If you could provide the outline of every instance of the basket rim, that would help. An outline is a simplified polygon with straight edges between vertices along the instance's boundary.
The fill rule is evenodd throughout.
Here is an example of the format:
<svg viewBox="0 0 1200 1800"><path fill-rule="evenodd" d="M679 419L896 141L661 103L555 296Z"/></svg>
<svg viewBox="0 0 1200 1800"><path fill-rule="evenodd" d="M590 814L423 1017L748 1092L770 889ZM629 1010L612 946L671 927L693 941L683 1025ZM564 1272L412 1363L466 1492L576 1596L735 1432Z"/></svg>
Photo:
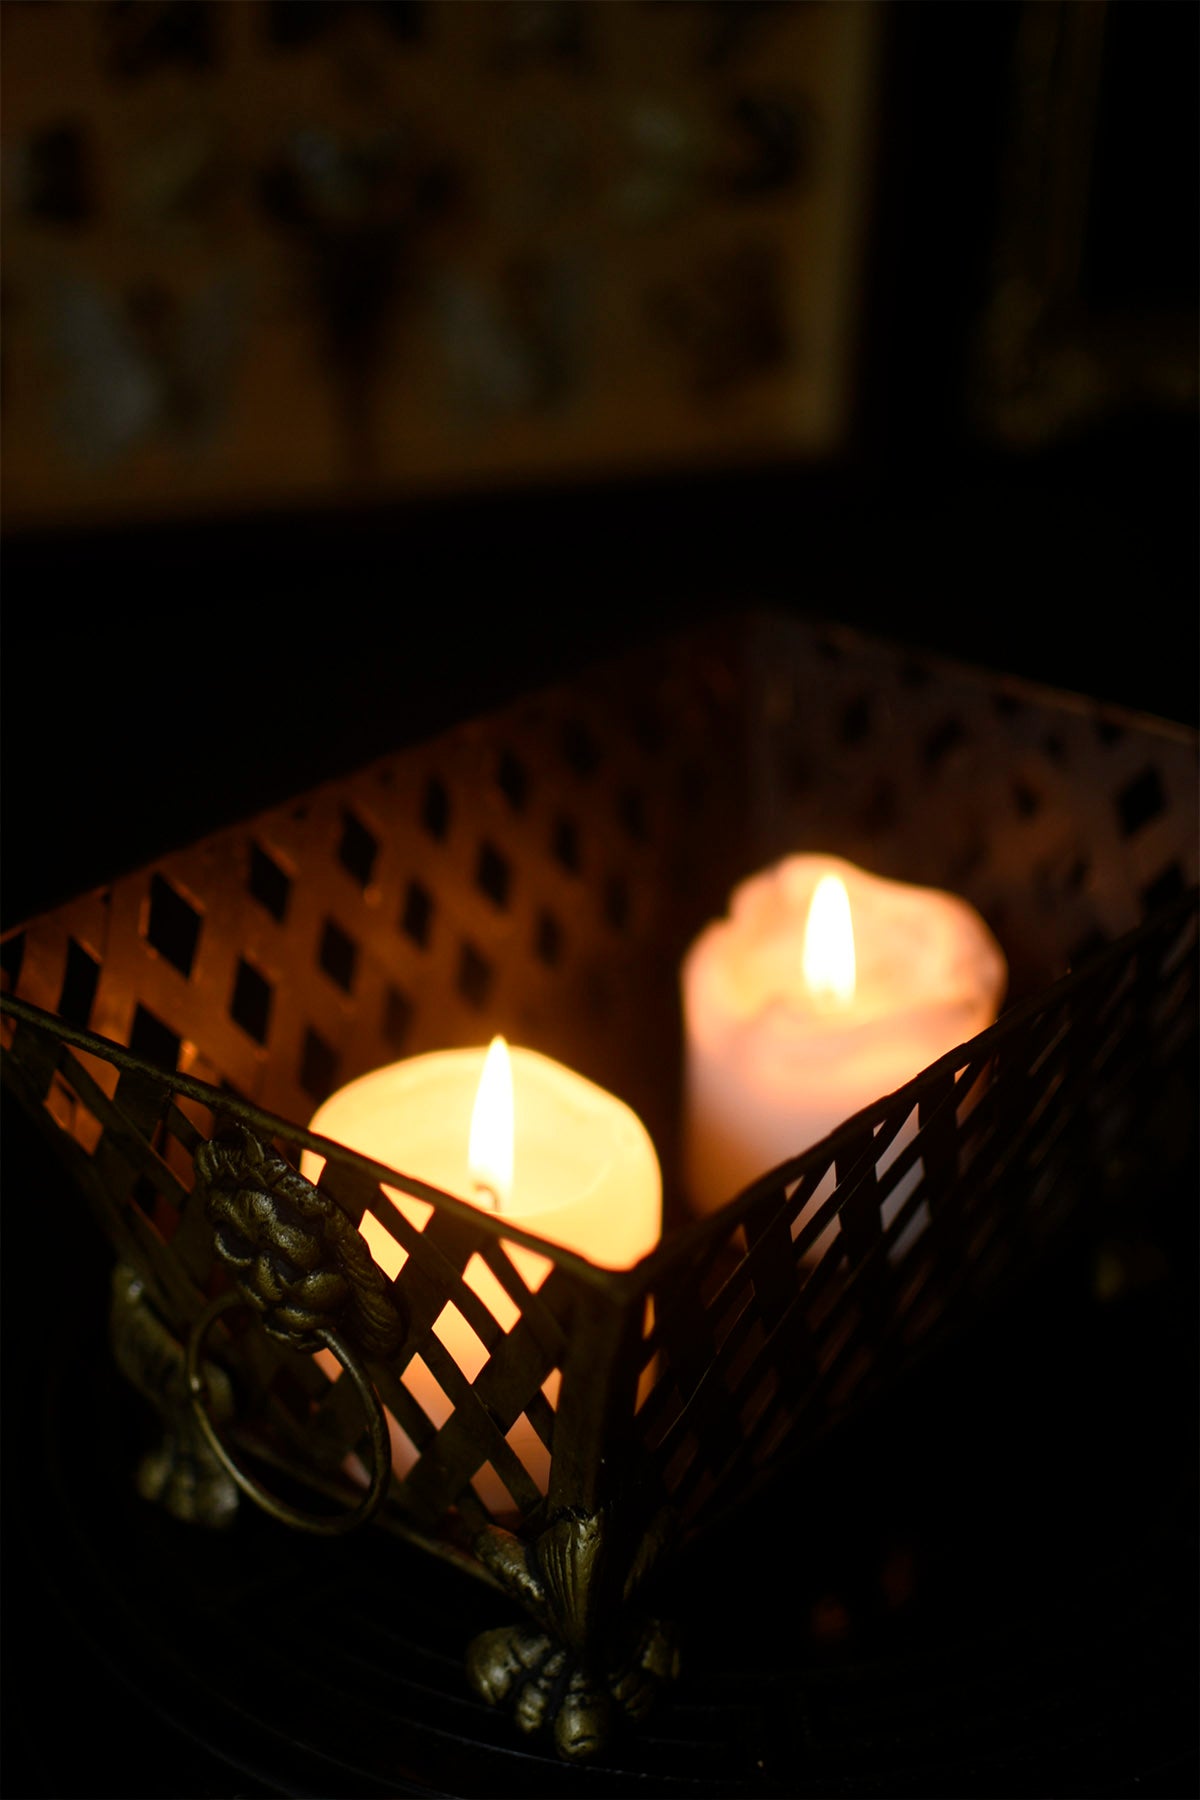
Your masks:
<svg viewBox="0 0 1200 1800"><path fill-rule="evenodd" d="M313 796L356 775L365 774L396 757L432 745L465 730L499 721L516 709L577 689L581 684L617 674L631 664L662 656L672 660L694 653L698 646L724 649L748 659L770 646L763 641L773 632L808 633L858 656L882 653L898 661L916 662L944 679L964 682L1032 706L1108 722L1200 753L1200 727L1110 700L1003 670L814 613L800 614L771 601L731 604L690 625L673 625L567 672L521 687L479 715L453 718L412 740L400 740L363 763L327 774L299 790L281 791L259 809L211 823L189 844L165 843L151 859L110 869L102 880L65 894L10 923L0 922L1 945L73 902L105 891L115 882L134 877L182 849L190 849L248 827L266 813Z"/></svg>
<svg viewBox="0 0 1200 1800"><path fill-rule="evenodd" d="M881 651L901 661L916 662L943 678L970 682L1032 706L1067 712L1082 718L1099 718L1119 724L1122 728L1170 740L1200 752L1200 727L1160 714L1140 710L1126 704L975 661L816 614L799 615L771 605L761 605L739 615L718 615L732 624L736 616L746 620L748 636L765 629L797 629L815 633L857 655Z"/></svg>
<svg viewBox="0 0 1200 1800"><path fill-rule="evenodd" d="M282 1138L291 1146L318 1154L328 1162L383 1185L395 1187L484 1231L486 1235L517 1241L559 1262L593 1286L609 1289L623 1284L630 1271L605 1269L563 1246L552 1243L514 1222L481 1209L417 1177L401 1172L212 1085L177 1071L170 1071L111 1040L66 1023L45 1010L8 993L0 995L0 1011L129 1073L148 1075L175 1093L205 1106L219 1118L244 1124L264 1139Z"/></svg>
<svg viewBox="0 0 1200 1800"><path fill-rule="evenodd" d="M382 1186L396 1187L490 1237L515 1241L537 1252L619 1304L632 1302L713 1236L739 1225L767 1195L819 1168L825 1169L848 1147L861 1142L864 1124L903 1106L906 1114L922 1097L967 1064L984 1061L1033 1017L1066 999L1093 980L1099 972L1173 924L1182 925L1200 904L1200 884L1195 884L1133 929L1099 950L1047 988L1006 1009L993 1025L942 1055L900 1087L862 1107L816 1143L760 1175L711 1212L680 1225L629 1269L608 1269L495 1213L481 1211L469 1202L191 1076L160 1067L114 1041L69 1024L47 1011L8 993L0 994L0 1012L127 1072L145 1074L224 1119L242 1123L266 1139L277 1138Z"/></svg>

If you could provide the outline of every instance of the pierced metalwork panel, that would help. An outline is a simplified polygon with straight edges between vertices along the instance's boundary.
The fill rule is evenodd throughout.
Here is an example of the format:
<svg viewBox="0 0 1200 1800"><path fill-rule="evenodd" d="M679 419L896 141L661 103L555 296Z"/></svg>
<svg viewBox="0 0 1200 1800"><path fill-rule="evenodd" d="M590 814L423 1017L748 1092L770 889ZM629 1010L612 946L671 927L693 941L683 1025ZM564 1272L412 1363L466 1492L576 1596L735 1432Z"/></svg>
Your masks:
<svg viewBox="0 0 1200 1800"><path fill-rule="evenodd" d="M926 657L904 655L855 633L771 619L754 638L749 689L755 694L748 784L758 861L765 862L793 850L819 849L841 854L883 874L960 892L980 910L1004 947L1010 970L1010 1000L1044 992L1059 978L1194 886L1200 874L1195 733L1085 699Z"/></svg>
<svg viewBox="0 0 1200 1800"><path fill-rule="evenodd" d="M6 1077L56 1141L123 1263L142 1274L156 1309L181 1342L228 1282L229 1259L217 1254L207 1183L174 1172L209 1160L205 1148L247 1131L254 1146L295 1169L305 1148L320 1148L328 1157L318 1188L354 1224L369 1208L396 1244L403 1264L390 1283L378 1278L403 1326L398 1342L387 1343L344 1315L340 1327L360 1351L378 1395L416 1453L415 1465L396 1491L405 1521L430 1533L456 1508L455 1542L481 1529L493 1515L470 1483L489 1462L511 1499L495 1513L534 1520L564 1485L573 1494L594 1486L605 1439L598 1425L608 1386L604 1370L623 1347L624 1284L547 1245L546 1269L523 1277L505 1245L541 1245L531 1234L388 1171L183 1075L153 1070L129 1054L8 999ZM213 1352L234 1374L238 1437L256 1452L335 1492L354 1492L353 1458L365 1447L359 1398L327 1358L297 1353L296 1341L255 1328L249 1307ZM478 1364L463 1370L442 1342L452 1308L467 1321L479 1350ZM439 1203L420 1230L392 1206L378 1177ZM242 1186L262 1187L251 1166L242 1170ZM445 1412L431 1418L431 1392L445 1399ZM510 1442L525 1419L519 1455ZM97 1067L109 1070L112 1082L95 1080Z"/></svg>
<svg viewBox="0 0 1200 1800"><path fill-rule="evenodd" d="M658 1373L638 1413L639 1441L661 1495L688 1525L764 1478L798 1424L813 1434L893 1373L935 1328L947 1330L1004 1281L1019 1280L1071 1217L1162 1184L1181 1166L1195 1128L1197 916L1194 896L1183 898L1051 992L1013 1009L1000 1023L834 1133L826 1142L765 1178L706 1229L681 1234L665 1249L653 1283L644 1353Z"/></svg>
<svg viewBox="0 0 1200 1800"><path fill-rule="evenodd" d="M694 636L371 765L32 922L6 940L8 1075L68 1160L124 1263L144 1278L169 1326L184 1339L227 1280L193 1166L212 1134L239 1126L295 1167L305 1146L328 1154L319 1188L355 1224L369 1208L394 1240L401 1264L387 1291L405 1330L396 1349L358 1345L374 1387L416 1458L390 1495L393 1520L464 1550L503 1518L536 1535L564 1510L687 1526L758 1478L795 1427L832 1418L959 1307L1020 1267L1077 1204L1171 1153L1169 1096L1195 1037L1196 752L1185 733L838 634L767 619ZM848 854L884 873L956 888L978 904L1011 958L1015 1001L1000 1024L709 1219L688 1223L676 1181L680 1046L677 968L686 945L740 877L776 854L807 847ZM634 1273L611 1275L381 1166L311 1140L303 1125L328 1092L364 1070L425 1049L486 1040L493 1030L564 1060L633 1104L657 1139L668 1187L664 1246ZM354 1383L228 1312L208 1350L234 1377L237 1440L344 1500L360 1494L364 1420ZM447 1308L464 1318L479 1350L466 1367L446 1347ZM430 1218L417 1230L386 1199L385 1182L427 1200ZM517 1241L542 1253L546 1277L535 1286L504 1248ZM488 1464L513 1504L485 1501L478 1484Z"/></svg>
<svg viewBox="0 0 1200 1800"><path fill-rule="evenodd" d="M159 1067L176 1068L302 1124L330 1092L359 1073L421 1050L482 1042L495 1030L565 1061L634 1104L671 1158L678 1028L672 946L720 906L742 862L741 765L729 746L740 741L742 697L729 644L716 635L684 659L650 658L633 685L621 671L548 694L390 758L187 848L36 921L7 940L7 965L19 997L127 1047Z"/></svg>

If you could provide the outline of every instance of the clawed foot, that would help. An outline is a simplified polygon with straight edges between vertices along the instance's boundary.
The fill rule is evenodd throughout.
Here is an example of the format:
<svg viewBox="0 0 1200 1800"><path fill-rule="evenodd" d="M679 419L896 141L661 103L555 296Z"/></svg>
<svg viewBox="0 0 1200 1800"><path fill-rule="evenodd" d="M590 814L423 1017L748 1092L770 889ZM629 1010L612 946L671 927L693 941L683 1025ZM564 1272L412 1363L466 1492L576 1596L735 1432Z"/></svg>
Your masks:
<svg viewBox="0 0 1200 1800"><path fill-rule="evenodd" d="M143 1456L138 1466L136 1483L139 1494L145 1499L159 1503L174 1517L184 1522L220 1530L231 1523L238 1508L238 1490L230 1477L202 1445L196 1451L182 1445L173 1433L167 1433L159 1447Z"/></svg>
<svg viewBox="0 0 1200 1800"><path fill-rule="evenodd" d="M505 1626L479 1635L468 1650L468 1674L477 1692L491 1704L509 1703L517 1727L528 1734L549 1727L559 1755L576 1762L595 1756L610 1739L616 1713L638 1722L648 1713L660 1686L678 1673L678 1653L667 1628L657 1621L648 1621L632 1653L606 1675L598 1677L547 1633L526 1625Z"/></svg>

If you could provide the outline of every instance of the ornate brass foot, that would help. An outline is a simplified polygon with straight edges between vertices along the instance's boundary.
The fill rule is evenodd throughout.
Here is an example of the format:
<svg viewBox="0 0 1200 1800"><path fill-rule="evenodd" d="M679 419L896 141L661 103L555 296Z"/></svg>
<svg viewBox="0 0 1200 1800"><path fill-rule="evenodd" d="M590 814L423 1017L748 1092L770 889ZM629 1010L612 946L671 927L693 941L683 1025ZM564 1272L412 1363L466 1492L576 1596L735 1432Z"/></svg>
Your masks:
<svg viewBox="0 0 1200 1800"><path fill-rule="evenodd" d="M110 1314L110 1337L117 1365L128 1380L155 1408L165 1424L161 1444L141 1457L136 1476L137 1489L144 1499L158 1502L177 1519L215 1529L229 1526L237 1512L238 1490L208 1446L194 1418L185 1373L185 1350L153 1309L140 1276L121 1263L114 1269ZM232 1398L227 1377L215 1364L205 1363L205 1379L215 1414L227 1420L232 1414Z"/></svg>
<svg viewBox="0 0 1200 1800"><path fill-rule="evenodd" d="M623 1581L608 1543L605 1516L564 1513L530 1545L493 1526L475 1544L481 1559L537 1622L492 1629L475 1638L468 1649L467 1672L476 1691L491 1704L508 1703L519 1730L551 1729L558 1754L569 1760L585 1760L604 1748L620 1715L637 1722L647 1714L661 1686L678 1673L678 1655L670 1628L657 1620L630 1622L623 1607L657 1552L665 1530L651 1531Z"/></svg>

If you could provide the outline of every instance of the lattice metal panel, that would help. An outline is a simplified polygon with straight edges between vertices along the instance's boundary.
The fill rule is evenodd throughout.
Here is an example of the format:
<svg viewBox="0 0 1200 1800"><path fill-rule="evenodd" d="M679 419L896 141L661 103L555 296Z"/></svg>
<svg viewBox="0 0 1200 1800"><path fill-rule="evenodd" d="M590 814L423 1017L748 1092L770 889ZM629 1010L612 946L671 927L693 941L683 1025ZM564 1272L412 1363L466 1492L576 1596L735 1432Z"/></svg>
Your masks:
<svg viewBox="0 0 1200 1800"><path fill-rule="evenodd" d="M412 1523L433 1529L453 1505L469 1527L479 1528L489 1515L469 1484L488 1461L512 1495L511 1509L532 1518L541 1506L554 1440L555 1413L542 1389L552 1380L585 1445L602 1437L589 1429L603 1392L595 1393L595 1334L580 1327L589 1308L622 1313L593 1270L579 1281L580 1260L554 1250L546 1278L535 1288L521 1276L503 1243L538 1241L458 1203L436 1211L422 1230L407 1223L360 1160L332 1150L320 1184L357 1223L368 1206L406 1256L393 1287L402 1298L408 1327L401 1353L394 1360L371 1359L371 1377L385 1405L422 1454L401 1489L403 1510ZM122 1261L144 1273L164 1314L181 1339L223 1280L198 1185L186 1187L173 1170L190 1162L217 1122L245 1121L294 1163L319 1140L187 1078L148 1071L115 1049L106 1063L84 1047L97 1042L84 1033L47 1034L37 1013L21 1009L6 1019L12 1040L5 1070L20 1095L52 1132ZM251 1327L235 1337L239 1412L258 1448L307 1472L334 1479L360 1445L363 1417L350 1383L332 1379L314 1357L298 1356ZM449 1306L463 1315L480 1342L482 1368L468 1377L446 1349L438 1329ZM449 1418L439 1427L408 1390L403 1378L419 1358L450 1402ZM524 1414L545 1448L532 1473L506 1441ZM482 1261L503 1298L481 1299L468 1270ZM99 1064L115 1078L113 1095L93 1076Z"/></svg>
<svg viewBox="0 0 1200 1800"><path fill-rule="evenodd" d="M485 1040L496 1029L570 1063L602 1085L629 1096L656 1137L669 1143L675 1130L674 1079L676 1019L674 964L663 948L719 908L739 865L741 768L723 752L741 736L741 695L719 650L711 645L678 668L660 658L635 689L619 677L581 683L372 766L184 850L41 919L6 945L20 996L61 1017L301 1123L343 1082L405 1054Z"/></svg>
<svg viewBox="0 0 1200 1800"><path fill-rule="evenodd" d="M67 1157L123 1260L140 1271L181 1339L224 1281L193 1175L194 1156L218 1123L247 1125L293 1167L307 1146L328 1156L319 1187L356 1223L369 1208L402 1253L388 1291L406 1326L397 1349L366 1358L372 1384L417 1457L390 1497L394 1520L463 1551L500 1517L533 1536L563 1514L619 1516L632 1542L666 1511L686 1528L761 1476L791 1434L832 1418L955 1311L1022 1266L1077 1205L1171 1155L1165 1110L1195 1045L1196 754L1187 735L1079 702L773 619L674 644L373 765L38 919L7 940L9 1077ZM773 856L807 848L846 854L885 874L952 887L980 906L1014 968L1013 1004L999 1024L708 1219L686 1222L675 1179L680 1056L677 970L684 949L738 879ZM493 1029L564 1060L633 1104L659 1143L668 1188L665 1243L634 1272L608 1273L412 1180L308 1137L303 1124L330 1090L369 1068L430 1048L487 1040ZM236 1434L320 1489L345 1495L364 1433L353 1384L242 1320L218 1349L236 1378ZM467 1366L446 1347L448 1307L465 1319L479 1350ZM390 1205L383 1182L433 1202L420 1230ZM513 1506L486 1505L477 1482L488 1464ZM544 1261L517 1267L511 1243L536 1249Z"/></svg>
<svg viewBox="0 0 1200 1800"><path fill-rule="evenodd" d="M757 1184L752 1196L720 1214L720 1228L692 1233L653 1286L654 1327L646 1347L658 1357L658 1379L639 1415L642 1441L663 1488L687 1520L762 1473L800 1420L815 1431L890 1369L935 1325L944 1325L1002 1278L1026 1269L1069 1214L1137 1181L1154 1183L1168 1173L1194 1096L1183 1047L1196 1041L1197 977L1196 905L1185 898L1041 1000L1028 1001L992 1029L841 1129L827 1142Z"/></svg>
<svg viewBox="0 0 1200 1800"><path fill-rule="evenodd" d="M750 688L756 695L749 790L755 810L755 849L760 862L810 847L841 854L883 874L961 892L981 911L1006 950L1013 999L1043 991L1074 966L1189 889L1200 875L1195 821L1197 770L1195 734L1091 701L931 659L902 655L849 631L820 630L776 618L756 636Z"/></svg>

